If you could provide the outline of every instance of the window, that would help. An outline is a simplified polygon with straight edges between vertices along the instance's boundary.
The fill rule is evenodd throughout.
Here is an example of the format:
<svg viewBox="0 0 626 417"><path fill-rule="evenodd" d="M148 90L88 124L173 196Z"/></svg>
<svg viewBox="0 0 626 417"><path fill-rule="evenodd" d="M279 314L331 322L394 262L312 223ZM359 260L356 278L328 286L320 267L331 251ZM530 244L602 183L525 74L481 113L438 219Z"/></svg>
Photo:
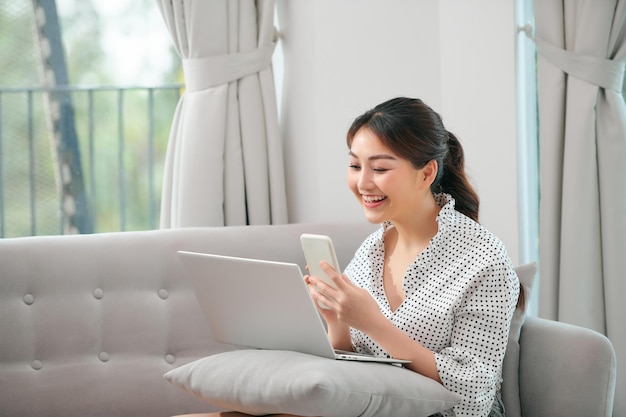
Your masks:
<svg viewBox="0 0 626 417"><path fill-rule="evenodd" d="M533 19L533 9L531 0L517 0L516 5L517 24L519 28L517 46L517 62L518 122L518 175L519 181L518 185L520 241L520 262L524 263L539 260L539 179L537 107L536 78L536 54L534 42L526 35L525 31L532 31ZM538 310L538 285L534 285L533 293L530 297L529 314L536 314Z"/></svg>
<svg viewBox="0 0 626 417"><path fill-rule="evenodd" d="M151 229L158 227L162 170L172 117L182 89L180 63L156 4L151 0L115 0L105 1L58 0L41 2L21 1L0 4L0 66L3 76L0 80L0 237Z"/></svg>

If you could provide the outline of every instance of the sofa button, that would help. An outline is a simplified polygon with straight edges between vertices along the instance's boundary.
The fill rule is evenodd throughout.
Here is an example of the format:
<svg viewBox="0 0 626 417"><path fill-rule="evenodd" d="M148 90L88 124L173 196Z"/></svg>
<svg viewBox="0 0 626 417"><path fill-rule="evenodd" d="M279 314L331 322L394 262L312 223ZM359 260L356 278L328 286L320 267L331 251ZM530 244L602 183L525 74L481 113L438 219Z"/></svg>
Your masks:
<svg viewBox="0 0 626 417"><path fill-rule="evenodd" d="M104 352L100 352L99 355L99 359L103 362L108 362L110 358L108 353Z"/></svg>
<svg viewBox="0 0 626 417"><path fill-rule="evenodd" d="M169 364L173 364L175 362L175 358L174 355L170 354L167 354L165 357L165 361Z"/></svg>
<svg viewBox="0 0 626 417"><path fill-rule="evenodd" d="M162 299L164 300L168 298L169 295L167 290L163 289L160 289L158 292L158 296Z"/></svg>
<svg viewBox="0 0 626 417"><path fill-rule="evenodd" d="M103 298L104 294L103 290L99 288L97 288L93 290L93 294L94 298L98 299L99 300Z"/></svg>
<svg viewBox="0 0 626 417"><path fill-rule="evenodd" d="M34 296L31 294L25 294L23 298L24 303L28 305L32 305L34 302Z"/></svg>
<svg viewBox="0 0 626 417"><path fill-rule="evenodd" d="M31 367L35 370L39 370L42 369L42 362L39 360L33 360L31 363Z"/></svg>

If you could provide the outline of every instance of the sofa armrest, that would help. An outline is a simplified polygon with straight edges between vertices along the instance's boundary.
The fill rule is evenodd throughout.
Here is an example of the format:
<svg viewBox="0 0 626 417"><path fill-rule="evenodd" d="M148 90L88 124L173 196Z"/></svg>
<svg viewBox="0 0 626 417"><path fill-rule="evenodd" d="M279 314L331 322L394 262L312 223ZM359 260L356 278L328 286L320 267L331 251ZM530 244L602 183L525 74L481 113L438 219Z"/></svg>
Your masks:
<svg viewBox="0 0 626 417"><path fill-rule="evenodd" d="M577 326L535 317L527 317L522 329L520 339L520 364L519 368L521 408L523 417L540 416L564 417L587 416L601 416L610 417L612 414L616 380L616 354L609 339L597 332Z"/></svg>

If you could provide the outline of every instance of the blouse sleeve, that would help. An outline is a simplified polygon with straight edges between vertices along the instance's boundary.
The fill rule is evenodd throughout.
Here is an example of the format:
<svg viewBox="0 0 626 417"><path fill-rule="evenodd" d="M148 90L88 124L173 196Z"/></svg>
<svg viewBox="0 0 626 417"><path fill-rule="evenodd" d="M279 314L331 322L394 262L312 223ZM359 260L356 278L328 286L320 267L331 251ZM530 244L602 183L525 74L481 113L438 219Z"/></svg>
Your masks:
<svg viewBox="0 0 626 417"><path fill-rule="evenodd" d="M507 343L510 324L519 292L519 282L511 263L507 260L484 267L469 277L468 286L462 296L454 314L454 323L451 338L451 345L435 353L437 369L444 386L450 390L460 394L465 398L455 409L456 416L475 415L487 415L496 391L500 387L502 365Z"/></svg>

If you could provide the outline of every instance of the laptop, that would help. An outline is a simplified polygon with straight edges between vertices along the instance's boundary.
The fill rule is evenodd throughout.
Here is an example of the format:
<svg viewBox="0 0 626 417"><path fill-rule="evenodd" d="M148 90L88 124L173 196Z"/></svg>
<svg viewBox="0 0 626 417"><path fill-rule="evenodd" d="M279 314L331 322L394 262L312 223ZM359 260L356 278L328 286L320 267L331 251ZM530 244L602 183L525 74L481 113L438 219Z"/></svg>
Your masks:
<svg viewBox="0 0 626 417"><path fill-rule="evenodd" d="M188 277L191 281L196 295L214 336L218 342L245 348L294 351L334 359L390 363L400 365L410 361L342 351L335 351L329 341L323 321L315 307L300 269L296 264L183 251L178 251L179 258Z"/></svg>

